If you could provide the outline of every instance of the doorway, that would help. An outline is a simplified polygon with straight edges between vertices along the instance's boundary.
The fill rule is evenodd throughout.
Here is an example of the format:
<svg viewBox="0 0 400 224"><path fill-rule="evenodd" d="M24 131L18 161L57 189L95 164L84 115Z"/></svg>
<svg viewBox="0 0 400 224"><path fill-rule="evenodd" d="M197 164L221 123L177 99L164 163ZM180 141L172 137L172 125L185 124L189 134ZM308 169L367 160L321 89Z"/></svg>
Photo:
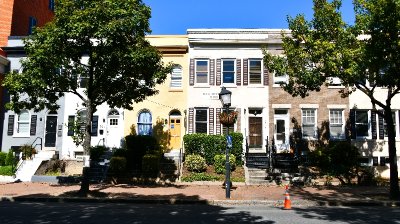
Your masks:
<svg viewBox="0 0 400 224"><path fill-rule="evenodd" d="M288 110L286 109L276 109L274 115L274 137L275 147L278 153L284 152L288 152L289 148L289 117Z"/></svg>
<svg viewBox="0 0 400 224"><path fill-rule="evenodd" d="M115 148L119 148L121 145L121 139L122 137L120 133L121 127L120 114L117 110L113 109L114 110L109 111L107 118L107 127L106 138L105 142L107 147L112 148L117 147Z"/></svg>
<svg viewBox="0 0 400 224"><path fill-rule="evenodd" d="M47 147L55 147L56 145L57 127L57 112L51 112L47 115L46 119L45 138L45 142L44 146Z"/></svg>
<svg viewBox="0 0 400 224"><path fill-rule="evenodd" d="M181 129L182 119L181 115L179 111L174 111L170 113L169 120L169 130L170 134L169 145L171 148L172 149L180 149L181 147Z"/></svg>
<svg viewBox="0 0 400 224"><path fill-rule="evenodd" d="M262 113L262 109L249 109L249 115L248 119L249 129L249 148L253 150L261 150L263 146L263 124Z"/></svg>

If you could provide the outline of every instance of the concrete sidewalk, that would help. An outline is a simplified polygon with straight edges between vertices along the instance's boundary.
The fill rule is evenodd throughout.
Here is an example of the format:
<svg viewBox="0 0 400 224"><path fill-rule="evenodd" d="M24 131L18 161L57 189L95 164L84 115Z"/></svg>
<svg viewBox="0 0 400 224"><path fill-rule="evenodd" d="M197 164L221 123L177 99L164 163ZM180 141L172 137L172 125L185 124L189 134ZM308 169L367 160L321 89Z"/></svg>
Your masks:
<svg viewBox="0 0 400 224"><path fill-rule="evenodd" d="M0 197L2 201L49 201L112 202L147 203L163 203L168 204L197 203L227 205L240 204L263 205L267 205L279 207L283 206L284 196L285 190L284 186L246 185L243 183L233 183L230 200L225 198L225 190L219 182L176 183L169 185L125 185L95 184L90 186L90 193L88 197L84 198L77 197L77 192L80 188L80 184L68 185L41 183L22 182L20 183L0 183ZM329 205L334 206L400 206L400 201L388 201L388 195L389 189L386 187L337 186L327 187L318 186L320 187L291 187L289 190L292 207Z"/></svg>

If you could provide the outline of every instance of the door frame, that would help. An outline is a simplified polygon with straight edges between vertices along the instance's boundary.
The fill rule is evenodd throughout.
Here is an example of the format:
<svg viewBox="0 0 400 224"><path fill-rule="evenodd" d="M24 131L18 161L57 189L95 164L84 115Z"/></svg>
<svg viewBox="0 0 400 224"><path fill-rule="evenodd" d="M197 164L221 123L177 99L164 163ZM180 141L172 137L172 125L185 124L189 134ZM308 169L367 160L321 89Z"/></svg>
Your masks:
<svg viewBox="0 0 400 224"><path fill-rule="evenodd" d="M52 112L48 112L46 116L46 120L44 129L44 133L43 146L44 149L55 149L57 144L57 140L58 124L58 113L54 111ZM46 140L47 133L48 127L47 122L49 118L50 117L51 117L55 118L56 122L55 126L54 139L54 146L46 146L47 141Z"/></svg>
<svg viewBox="0 0 400 224"><path fill-rule="evenodd" d="M248 131L247 135L249 148L249 152L260 152L261 150L265 150L264 138L265 134L264 129L265 129L264 122L265 121L264 112L265 109L263 108L253 107L255 108L248 108L247 125ZM253 117L262 119L261 120L261 126L260 130L261 138L261 147L254 148L250 148L250 118L255 118Z"/></svg>
<svg viewBox="0 0 400 224"><path fill-rule="evenodd" d="M183 125L182 118L183 118L182 115L170 115L168 119L168 129L171 134L171 128L172 122L171 124L171 119L179 119L180 121L179 138L179 148L176 149L178 149L182 148L182 123ZM171 143L171 139L169 139L169 143ZM172 147L171 144L170 146Z"/></svg>

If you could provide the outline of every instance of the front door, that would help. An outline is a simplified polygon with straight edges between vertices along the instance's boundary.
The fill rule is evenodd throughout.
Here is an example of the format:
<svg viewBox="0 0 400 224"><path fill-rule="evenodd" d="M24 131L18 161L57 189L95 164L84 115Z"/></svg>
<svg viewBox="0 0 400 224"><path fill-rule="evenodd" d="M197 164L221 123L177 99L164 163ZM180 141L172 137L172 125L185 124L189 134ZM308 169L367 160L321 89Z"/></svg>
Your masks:
<svg viewBox="0 0 400 224"><path fill-rule="evenodd" d="M262 139L262 117L249 117L249 148L254 149L262 149L263 140Z"/></svg>
<svg viewBox="0 0 400 224"><path fill-rule="evenodd" d="M106 138L105 142L107 147L112 148L116 147L118 149L121 145L121 137L122 139L121 132L121 121L119 112L116 110L111 110L108 115L107 120Z"/></svg>
<svg viewBox="0 0 400 224"><path fill-rule="evenodd" d="M46 124L45 143L45 147L55 147L56 145L57 127L57 116L47 116L46 120Z"/></svg>
<svg viewBox="0 0 400 224"><path fill-rule="evenodd" d="M170 125L169 129L170 133L170 140L169 144L172 149L180 149L181 147L181 117L170 117L169 125Z"/></svg>
<svg viewBox="0 0 400 224"><path fill-rule="evenodd" d="M289 117L287 111L288 110L278 110L280 111L275 111L274 118L274 140L277 153L288 151L289 147Z"/></svg>

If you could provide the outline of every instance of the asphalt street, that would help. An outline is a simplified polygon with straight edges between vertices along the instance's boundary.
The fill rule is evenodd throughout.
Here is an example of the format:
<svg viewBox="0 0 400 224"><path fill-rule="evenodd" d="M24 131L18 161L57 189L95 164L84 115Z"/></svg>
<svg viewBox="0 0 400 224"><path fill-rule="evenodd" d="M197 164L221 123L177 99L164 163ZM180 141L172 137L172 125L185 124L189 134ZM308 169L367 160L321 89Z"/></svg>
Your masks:
<svg viewBox="0 0 400 224"><path fill-rule="evenodd" d="M400 209L397 207L329 207L324 206L320 207L309 207L297 208L290 210L283 210L277 207L255 205L257 206L221 206L201 204L173 205L153 204L109 203L79 203L75 202L65 203L60 203L46 202L42 203L32 202L0 202L0 217L1 223L32 223L39 224L56 223L60 224L69 223L116 223L120 224L127 223L135 223L139 224L152 223L228 223L262 223L266 224L281 223L315 224L324 223L351 223L355 224L362 223L383 223L387 224L400 223Z"/></svg>

